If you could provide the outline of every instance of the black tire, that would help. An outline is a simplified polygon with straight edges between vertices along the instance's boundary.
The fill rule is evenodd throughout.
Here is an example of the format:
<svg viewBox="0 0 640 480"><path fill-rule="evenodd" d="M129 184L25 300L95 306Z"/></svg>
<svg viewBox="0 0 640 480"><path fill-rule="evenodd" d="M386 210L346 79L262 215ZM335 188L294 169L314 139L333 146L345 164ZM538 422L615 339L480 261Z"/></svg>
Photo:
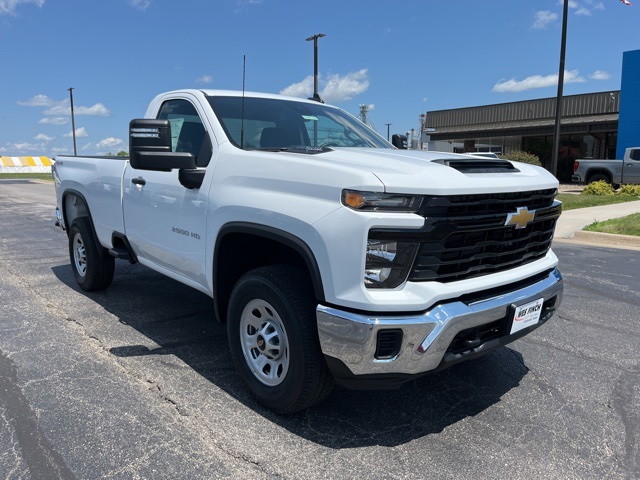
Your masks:
<svg viewBox="0 0 640 480"><path fill-rule="evenodd" d="M78 217L73 222L69 231L69 249L70 261L75 278L79 286L86 291L93 291L105 289L110 285L113 279L115 267L115 259L97 242L90 221L88 217Z"/></svg>
<svg viewBox="0 0 640 480"><path fill-rule="evenodd" d="M603 173L597 173L590 176L587 183L591 183L603 180L608 183L611 183L610 177L607 175Z"/></svg>
<svg viewBox="0 0 640 480"><path fill-rule="evenodd" d="M255 269L244 275L236 284L231 295L228 312L228 336L230 349L236 368L250 391L259 403L276 413L285 414L295 413L308 408L324 399L330 392L333 386L333 380L323 357L319 343L315 313L316 303L308 277L297 268L281 265Z"/></svg>

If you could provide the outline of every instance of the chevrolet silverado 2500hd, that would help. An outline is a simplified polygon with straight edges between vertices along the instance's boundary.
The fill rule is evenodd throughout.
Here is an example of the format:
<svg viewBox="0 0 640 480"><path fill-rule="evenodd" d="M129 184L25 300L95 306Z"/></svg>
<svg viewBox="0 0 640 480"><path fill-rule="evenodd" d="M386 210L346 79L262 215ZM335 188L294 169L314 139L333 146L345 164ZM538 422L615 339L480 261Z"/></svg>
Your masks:
<svg viewBox="0 0 640 480"><path fill-rule="evenodd" d="M603 159L579 159L574 161L574 173L571 181L579 183L590 183L596 181L603 180L613 185L628 184L640 184L640 147L634 147L625 149L624 157L622 160L616 159L611 160Z"/></svg>
<svg viewBox="0 0 640 480"><path fill-rule="evenodd" d="M393 388L410 379L483 354L527 334L549 320L562 301L563 282L550 244L562 204L555 200L558 181L542 168L508 161L442 153L396 149L355 118L336 107L296 98L242 92L185 90L160 94L150 104L144 118L130 122L130 158L58 156L54 169L59 223L68 232L70 263L79 286L88 291L107 288L113 280L115 258L139 263L212 296L217 319L227 324L230 351L241 378L260 403L279 413L300 411L324 399L335 382L352 388Z"/></svg>

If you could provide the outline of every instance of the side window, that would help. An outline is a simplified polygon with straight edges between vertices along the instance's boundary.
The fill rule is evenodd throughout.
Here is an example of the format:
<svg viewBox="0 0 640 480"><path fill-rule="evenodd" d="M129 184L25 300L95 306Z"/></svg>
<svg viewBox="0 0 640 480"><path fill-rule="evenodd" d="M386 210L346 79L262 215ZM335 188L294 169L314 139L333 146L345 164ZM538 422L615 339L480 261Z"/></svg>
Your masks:
<svg viewBox="0 0 640 480"><path fill-rule="evenodd" d="M156 118L170 121L172 136L172 151L177 152L186 152L191 153L196 156L196 162L198 167L205 167L209 162L212 152L212 148L210 139L195 108L190 102L180 99L166 101L162 106Z"/></svg>
<svg viewBox="0 0 640 480"><path fill-rule="evenodd" d="M630 151L630 159L635 160L640 160L640 149L634 149Z"/></svg>

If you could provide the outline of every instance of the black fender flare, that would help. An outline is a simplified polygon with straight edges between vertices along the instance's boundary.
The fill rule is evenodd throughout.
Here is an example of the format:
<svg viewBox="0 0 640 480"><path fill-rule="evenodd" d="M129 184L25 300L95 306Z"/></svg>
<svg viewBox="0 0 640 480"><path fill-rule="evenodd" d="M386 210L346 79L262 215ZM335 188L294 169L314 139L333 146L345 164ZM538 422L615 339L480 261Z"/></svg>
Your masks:
<svg viewBox="0 0 640 480"><path fill-rule="evenodd" d="M222 322L221 312L220 295L218 295L220 288L218 277L220 264L219 257L221 250L220 246L225 238L231 234L244 234L264 238L281 244L294 251L303 259L310 274L310 278L316 299L320 302L324 302L325 300L322 278L318 263L312 250L302 239L288 232L266 225L247 222L231 222L224 225L218 233L216 240L214 249L212 279L212 287L216 317Z"/></svg>
<svg viewBox="0 0 640 480"><path fill-rule="evenodd" d="M72 222L68 222L67 216L66 201L67 197L74 196L80 199L87 213L93 235L96 240L98 239L89 205L84 195L78 191L73 189L69 189L64 191L61 197L61 213L64 224L66 228L66 232L68 233L71 227ZM102 259L105 255L109 255L108 250L104 248L98 248L99 255Z"/></svg>

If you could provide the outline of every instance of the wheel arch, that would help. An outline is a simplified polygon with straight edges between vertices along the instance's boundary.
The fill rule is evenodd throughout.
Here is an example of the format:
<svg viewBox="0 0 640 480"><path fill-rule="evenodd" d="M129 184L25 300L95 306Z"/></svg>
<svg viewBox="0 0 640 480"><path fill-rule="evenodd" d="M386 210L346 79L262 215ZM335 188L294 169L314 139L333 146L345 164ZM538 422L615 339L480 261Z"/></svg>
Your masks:
<svg viewBox="0 0 640 480"><path fill-rule="evenodd" d="M587 171L585 177L585 184L591 183L591 179L596 175L602 175L608 179L608 183L612 183L613 179L613 175L609 170L600 168L592 168Z"/></svg>
<svg viewBox="0 0 640 480"><path fill-rule="evenodd" d="M62 195L62 217L67 230L68 231L70 229L71 225L76 218L84 216L88 217L91 223L93 229L93 223L92 218L88 204L83 194L75 190L66 190Z"/></svg>
<svg viewBox="0 0 640 480"><path fill-rule="evenodd" d="M87 201L83 194L77 191L78 190L68 189L62 195L62 210L61 215L68 235L72 224L75 219L81 217L87 217L89 221L93 235L96 240L98 239L90 209ZM108 254L105 249L102 248L98 250L101 257Z"/></svg>
<svg viewBox="0 0 640 480"><path fill-rule="evenodd" d="M317 261L311 249L304 241L292 234L273 227L257 224L242 222L233 222L224 226L220 231L217 237L214 251L212 281L213 294L216 317L220 322L225 323L229 298L236 282L247 272L253 269L268 265L283 264L298 266L308 273L316 300L320 302L324 302L324 292L321 274Z"/></svg>

